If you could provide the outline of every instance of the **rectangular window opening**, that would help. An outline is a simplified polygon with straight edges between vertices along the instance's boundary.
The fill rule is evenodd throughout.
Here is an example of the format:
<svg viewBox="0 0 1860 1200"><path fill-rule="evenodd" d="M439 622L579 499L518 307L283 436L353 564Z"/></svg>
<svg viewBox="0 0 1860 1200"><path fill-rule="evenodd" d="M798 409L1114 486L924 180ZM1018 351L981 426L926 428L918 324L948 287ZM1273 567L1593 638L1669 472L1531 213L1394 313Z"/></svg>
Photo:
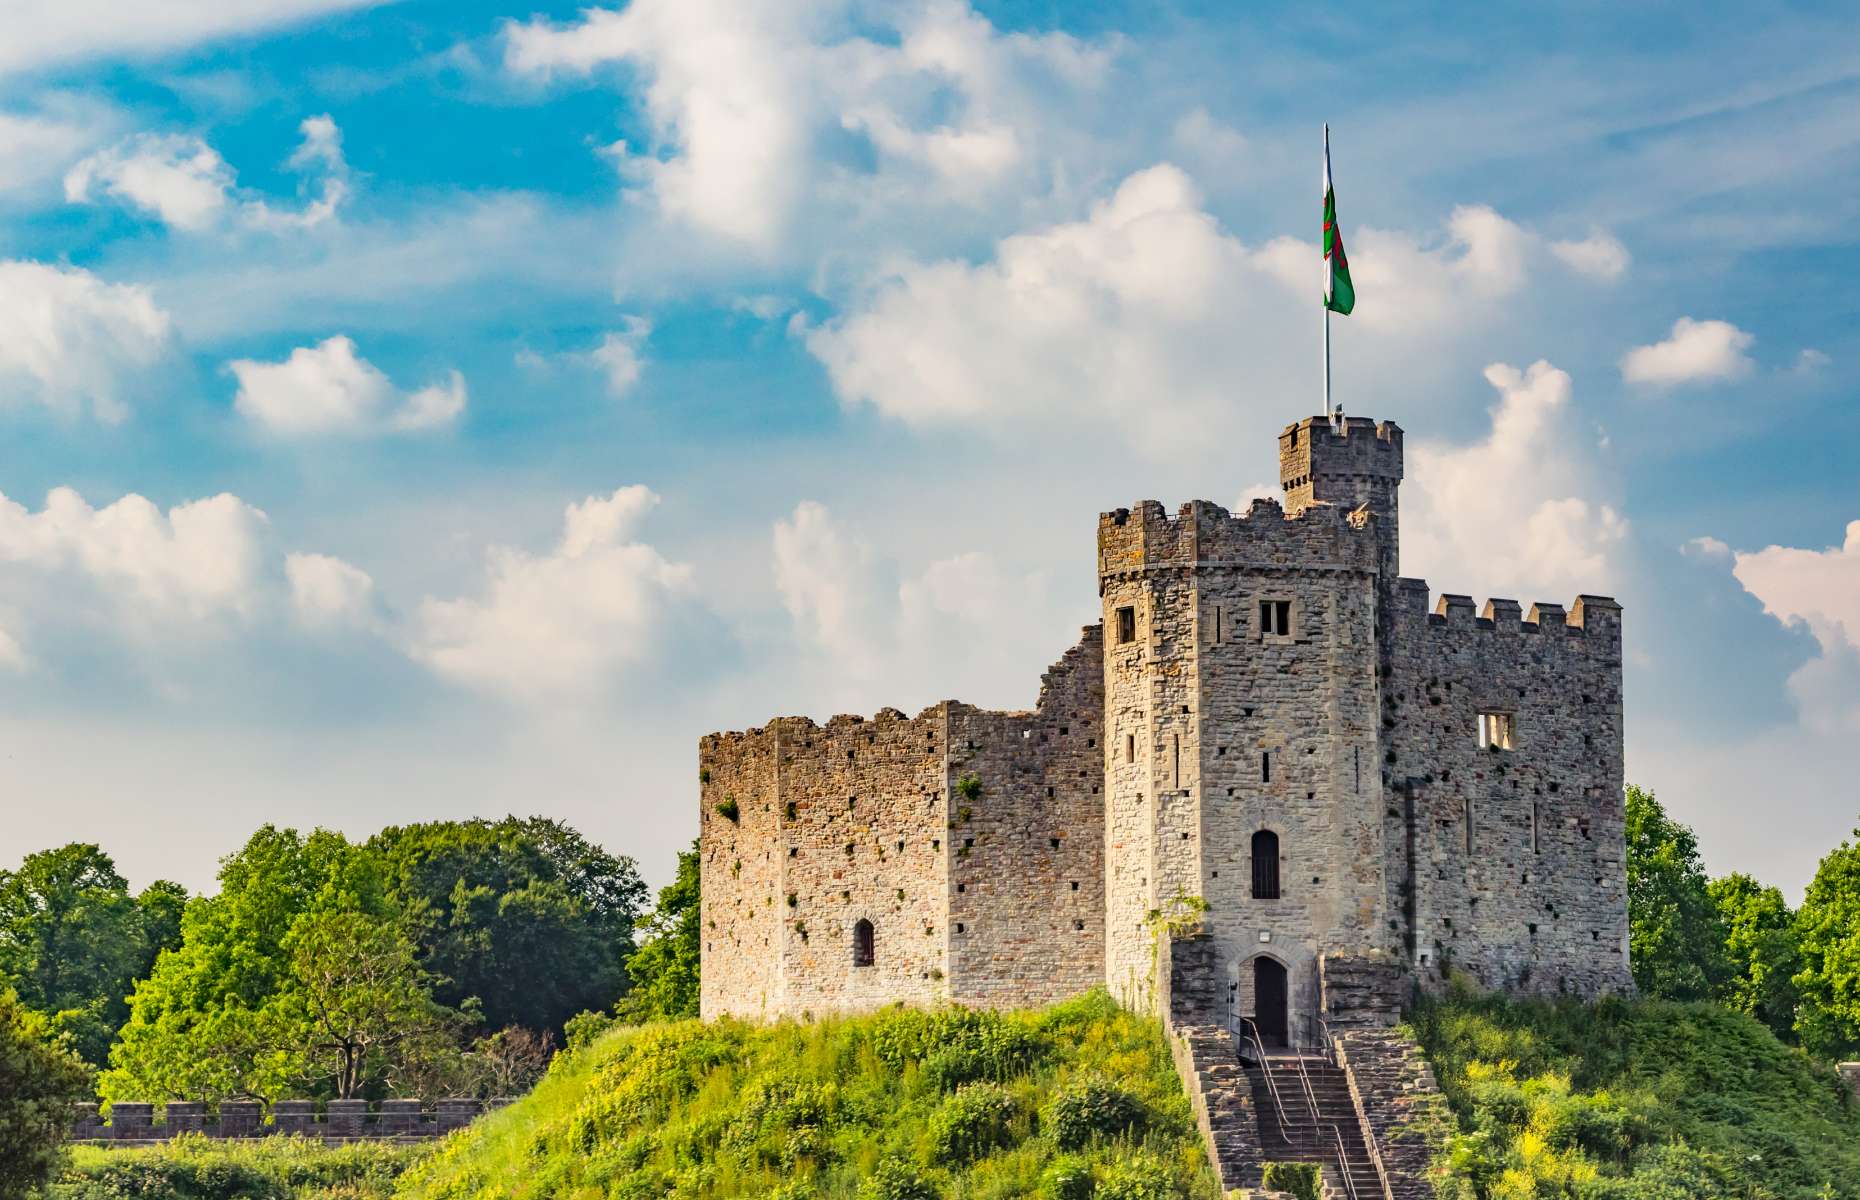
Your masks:
<svg viewBox="0 0 1860 1200"><path fill-rule="evenodd" d="M1477 729L1479 749L1511 750L1514 745L1515 718L1512 713L1492 711L1479 713Z"/></svg>
<svg viewBox="0 0 1860 1200"><path fill-rule="evenodd" d="M1290 600L1260 600L1259 605L1261 635L1282 636L1289 636L1291 623L1291 609L1292 605Z"/></svg>
<svg viewBox="0 0 1860 1200"><path fill-rule="evenodd" d="M1261 775L1262 783L1271 783L1271 761L1270 752L1266 751L1261 753Z"/></svg>
<svg viewBox="0 0 1860 1200"><path fill-rule="evenodd" d="M1117 640L1118 644L1128 644L1136 641L1136 615L1134 606L1123 606L1116 609L1116 618Z"/></svg>
<svg viewBox="0 0 1860 1200"><path fill-rule="evenodd" d="M1135 746L1133 734L1127 734L1126 739L1126 761L1132 763L1135 761Z"/></svg>

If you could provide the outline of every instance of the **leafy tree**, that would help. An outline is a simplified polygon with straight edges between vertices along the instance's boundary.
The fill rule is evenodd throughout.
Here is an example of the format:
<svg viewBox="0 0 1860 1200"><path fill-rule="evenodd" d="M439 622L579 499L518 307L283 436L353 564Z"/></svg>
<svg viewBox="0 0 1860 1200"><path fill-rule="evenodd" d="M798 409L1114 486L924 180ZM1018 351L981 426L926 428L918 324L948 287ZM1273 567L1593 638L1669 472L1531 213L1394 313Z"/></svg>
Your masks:
<svg viewBox="0 0 1860 1200"><path fill-rule="evenodd" d="M297 922L330 911L362 913L382 922L390 917L374 861L339 835L322 829L307 835L266 825L221 864L219 894L190 902L181 917L181 944L161 956L130 998L130 1013L100 1084L105 1098L131 1100L182 1099L212 1101L228 1097L276 1098L291 1088L301 1065L290 1047L278 1044L273 1004L294 981L292 955L285 943Z"/></svg>
<svg viewBox="0 0 1860 1200"><path fill-rule="evenodd" d="M1626 838L1631 960L1634 981L1644 994L1682 1000L1710 998L1731 972L1725 956L1725 929L1717 905L1713 902L1692 829L1671 819L1651 793L1630 785L1626 794Z"/></svg>
<svg viewBox="0 0 1860 1200"><path fill-rule="evenodd" d="M284 940L292 968L289 982L263 1014L276 1054L294 1059L293 1069L303 1084L321 1091L326 1086L337 1099L360 1098L370 1088L390 1085L417 1059L455 1046L460 1017L435 1003L415 959L415 947L396 926L355 910L306 913Z"/></svg>
<svg viewBox="0 0 1860 1200"><path fill-rule="evenodd" d="M1793 977L1801 968L1795 941L1794 918L1778 888L1764 886L1748 875L1736 873L1712 882L1709 889L1726 930L1725 953L1731 968L1718 994L1725 1005L1755 1017L1783 1039L1792 1040L1797 1001Z"/></svg>
<svg viewBox="0 0 1860 1200"><path fill-rule="evenodd" d="M628 963L633 988L621 1006L623 1014L631 1020L678 1019L699 1016L700 988L700 857L696 842L689 851L679 852L676 879L660 891L656 908L644 922L644 942Z"/></svg>
<svg viewBox="0 0 1860 1200"><path fill-rule="evenodd" d="M1860 1052L1860 840L1843 843L1822 859L1796 919L1796 938L1803 966L1793 981L1801 996L1795 1028L1805 1049L1824 1058L1851 1057Z"/></svg>
<svg viewBox="0 0 1860 1200"><path fill-rule="evenodd" d="M75 1103L89 1091L90 1073L75 1055L49 1038L43 1020L23 1007L13 993L0 988L0 1196L28 1196L47 1181L59 1161Z"/></svg>
<svg viewBox="0 0 1860 1200"><path fill-rule="evenodd" d="M389 828L370 841L367 849L379 859L389 896L418 952L420 965L434 976L436 999L455 1009L475 1000L487 1024L495 1028L513 1025L560 1034L568 1018L585 1009L607 1009L626 991L625 965L645 890L632 860L607 853L568 826L548 818L438 822Z"/></svg>
<svg viewBox="0 0 1860 1200"><path fill-rule="evenodd" d="M185 892L176 884L160 881L135 898L109 856L93 844L74 843L28 856L16 871L0 872L0 977L10 981L23 1005L49 1018L52 1029L67 1035L85 1061L101 1066L115 1034L128 1016L127 997L135 981L146 975L160 951L175 943Z"/></svg>

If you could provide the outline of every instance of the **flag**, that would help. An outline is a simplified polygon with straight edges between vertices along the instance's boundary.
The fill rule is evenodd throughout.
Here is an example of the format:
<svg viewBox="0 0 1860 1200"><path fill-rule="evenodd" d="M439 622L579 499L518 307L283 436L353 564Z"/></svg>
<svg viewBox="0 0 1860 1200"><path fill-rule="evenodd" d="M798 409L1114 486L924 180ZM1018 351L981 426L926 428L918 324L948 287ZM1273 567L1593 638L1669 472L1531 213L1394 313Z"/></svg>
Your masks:
<svg viewBox="0 0 1860 1200"><path fill-rule="evenodd" d="M1355 298L1344 247L1338 226L1331 174L1327 126L1325 134L1323 180L1323 224L1322 247L1325 270L1324 307L1331 311L1347 315L1353 310Z"/></svg>

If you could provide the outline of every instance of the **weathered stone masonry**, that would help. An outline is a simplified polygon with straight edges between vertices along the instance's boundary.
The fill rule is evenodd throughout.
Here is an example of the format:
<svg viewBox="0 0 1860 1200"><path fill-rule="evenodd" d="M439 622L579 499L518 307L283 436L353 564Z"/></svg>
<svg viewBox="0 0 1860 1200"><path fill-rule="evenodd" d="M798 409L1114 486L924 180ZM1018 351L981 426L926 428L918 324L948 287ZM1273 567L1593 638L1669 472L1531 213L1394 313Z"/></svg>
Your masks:
<svg viewBox="0 0 1860 1200"><path fill-rule="evenodd" d="M1628 988L1622 812L1621 617L1612 599L1583 595L1570 606L1491 599L1478 616L1469 597L1444 594L1429 611L1427 583L1398 573L1402 431L1393 423L1314 417L1288 427L1278 437L1285 505L1259 499L1242 515L1199 501L1171 514L1154 501L1101 515L1097 542L1103 620L1048 673L1035 711L1003 714L945 701L912 718L888 709L871 720L780 718L755 731L708 735L701 745L705 1013L768 1017L903 1001L1006 1005L1042 1002L1103 980L1126 1003L1152 1005L1154 957L1147 915L1178 897L1201 896L1230 1015L1261 1016L1256 980L1284 989L1286 1038L1307 1045L1319 1036L1318 1016L1349 1024L1352 1015L1320 1006L1319 961L1381 956L1426 987L1457 971L1510 991L1591 994ZM854 965L860 921L871 923L872 964Z"/></svg>

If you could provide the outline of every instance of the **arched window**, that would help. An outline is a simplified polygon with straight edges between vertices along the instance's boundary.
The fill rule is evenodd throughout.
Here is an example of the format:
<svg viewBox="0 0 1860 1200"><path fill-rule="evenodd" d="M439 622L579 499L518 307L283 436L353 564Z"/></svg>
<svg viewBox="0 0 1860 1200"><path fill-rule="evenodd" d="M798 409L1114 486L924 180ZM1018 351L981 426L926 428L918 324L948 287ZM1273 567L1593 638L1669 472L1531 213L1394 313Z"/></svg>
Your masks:
<svg viewBox="0 0 1860 1200"><path fill-rule="evenodd" d="M1276 832L1262 830L1253 834L1251 844L1252 870L1252 898L1257 899L1280 899L1279 842Z"/></svg>
<svg viewBox="0 0 1860 1200"><path fill-rule="evenodd" d="M874 939L874 928L872 922L862 918L853 926L853 966L858 967L869 967L873 965L875 952Z"/></svg>

